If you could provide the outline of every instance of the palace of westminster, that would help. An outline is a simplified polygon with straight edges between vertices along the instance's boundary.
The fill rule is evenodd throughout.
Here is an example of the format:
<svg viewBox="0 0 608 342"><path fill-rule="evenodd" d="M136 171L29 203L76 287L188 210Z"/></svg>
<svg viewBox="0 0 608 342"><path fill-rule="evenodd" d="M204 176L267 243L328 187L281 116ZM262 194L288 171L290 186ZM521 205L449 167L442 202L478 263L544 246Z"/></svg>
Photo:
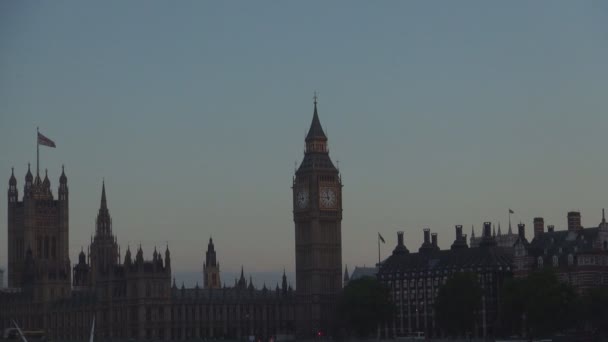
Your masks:
<svg viewBox="0 0 608 342"><path fill-rule="evenodd" d="M304 157L293 178L293 216L295 228L296 288L292 289L283 273L282 284L272 288L255 288L243 273L233 286L222 285L220 267L212 239L208 243L203 269L203 287L177 287L172 279L170 250L154 251L151 259L145 259L141 246L136 250L127 249L122 259L113 229L104 183L93 237L87 251L81 251L74 265L69 257L69 193L67 175L62 171L55 197L48 177L33 176L28 167L21 201L15 176L11 173L8 189L8 288L0 289L0 329L9 328L13 319L25 330L45 330L49 337L58 340L81 340L87 337L94 318L96 339L179 340L210 338L240 339L252 335L263 338L273 336L333 336L339 333L340 322L336 314L337 299L342 289L356 274L342 276L341 230L342 212L342 184L340 174L329 156L326 136L320 123L315 99L312 123L305 139L306 147ZM543 218L534 218L534 238L529 243L522 223L514 234L509 223L508 233L492 234L490 223L485 223L480 237L471 236L469 244L461 226L455 226L455 238L449 250L439 250L436 234L424 229L424 241L417 252L410 252L400 231L393 254L378 264L370 273L389 288L391 299L397 308L393 318L378 328L383 337L399 336L414 331L423 331L429 336L441 336L441 331L435 325L433 302L440 286L455 272L469 271L477 274L484 292L483 307L479 314L476 336L493 336L498 318L501 285L507 277L525 277L529 272L545 267L554 267L560 279L573 285L580 291L599 286L608 286L608 224L604 218L597 227L582 228L580 212L569 212L567 230L557 231L551 226L545 231Z"/></svg>

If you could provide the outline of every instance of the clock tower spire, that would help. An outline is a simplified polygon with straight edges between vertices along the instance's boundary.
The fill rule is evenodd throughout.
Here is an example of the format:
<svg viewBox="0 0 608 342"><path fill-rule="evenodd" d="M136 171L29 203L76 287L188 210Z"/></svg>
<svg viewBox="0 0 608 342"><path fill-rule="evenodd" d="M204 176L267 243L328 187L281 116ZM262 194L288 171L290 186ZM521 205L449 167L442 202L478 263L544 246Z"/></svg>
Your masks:
<svg viewBox="0 0 608 342"><path fill-rule="evenodd" d="M337 298L342 286L341 239L342 199L342 187L340 175L329 156L327 145L327 139L320 122L317 106L317 98L315 94L313 117L308 134L305 139L306 147L304 158L295 173L293 184L293 211L295 227L296 259L296 288L298 303L296 315L298 335L303 338L319 334L329 336L335 332L335 310Z"/></svg>

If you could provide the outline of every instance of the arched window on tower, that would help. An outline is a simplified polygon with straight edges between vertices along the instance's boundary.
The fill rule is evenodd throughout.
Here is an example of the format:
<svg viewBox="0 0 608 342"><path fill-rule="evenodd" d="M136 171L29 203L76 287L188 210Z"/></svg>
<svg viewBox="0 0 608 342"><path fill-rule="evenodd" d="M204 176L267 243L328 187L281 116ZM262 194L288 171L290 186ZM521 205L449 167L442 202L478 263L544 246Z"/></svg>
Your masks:
<svg viewBox="0 0 608 342"><path fill-rule="evenodd" d="M570 254L568 256L568 265L571 266L575 263L574 262L573 256L574 255Z"/></svg>
<svg viewBox="0 0 608 342"><path fill-rule="evenodd" d="M543 266L543 260L542 256L539 256L537 259L538 268L542 268Z"/></svg>

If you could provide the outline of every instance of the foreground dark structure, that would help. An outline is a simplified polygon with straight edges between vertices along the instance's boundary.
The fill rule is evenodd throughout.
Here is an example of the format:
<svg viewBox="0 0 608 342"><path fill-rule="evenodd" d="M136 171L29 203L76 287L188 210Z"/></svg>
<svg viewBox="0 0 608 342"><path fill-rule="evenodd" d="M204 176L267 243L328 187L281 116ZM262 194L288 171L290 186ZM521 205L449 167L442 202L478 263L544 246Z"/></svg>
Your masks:
<svg viewBox="0 0 608 342"><path fill-rule="evenodd" d="M471 333L475 336L488 336L493 335L499 316L500 291L505 279L512 276L512 249L498 247L491 233L491 224L486 222L484 226L482 239L478 247L471 248L467 245L466 236L462 234L462 226L456 226L456 237L450 250L440 250L437 244L437 234L431 234L429 229L424 229L424 241L417 252L409 252L403 238L403 232L398 232L398 242L391 256L382 262L377 276L380 281L390 289L390 296L397 309L394 318L380 327L380 335L385 338L407 335L412 332L421 331L428 337L436 337L444 335L435 320L434 301L440 288L453 273L460 272L468 272L476 274L483 292L481 309L476 320L474 329Z"/></svg>

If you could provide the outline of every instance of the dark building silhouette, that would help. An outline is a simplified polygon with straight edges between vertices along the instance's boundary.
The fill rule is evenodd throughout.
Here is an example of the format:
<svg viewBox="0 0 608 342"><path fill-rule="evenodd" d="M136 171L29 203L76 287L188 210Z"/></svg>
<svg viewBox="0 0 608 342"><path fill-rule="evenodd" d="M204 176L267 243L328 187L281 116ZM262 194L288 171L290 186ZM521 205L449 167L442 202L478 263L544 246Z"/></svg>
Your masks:
<svg viewBox="0 0 608 342"><path fill-rule="evenodd" d="M52 194L50 181L47 173L42 181L39 174L33 177L28 164L28 170L26 175L22 202L18 198L17 182L13 171L9 180L8 199L8 287L28 287L34 292L36 299L42 301L68 295L71 287L71 268L69 256L69 215L67 178L63 169L59 180L58 195L56 200Z"/></svg>
<svg viewBox="0 0 608 342"><path fill-rule="evenodd" d="M608 286L608 224L602 210L602 219L597 227L582 228L580 212L568 212L567 217L567 230L556 231L553 225L549 225L546 232L537 227L537 220L534 221L534 237L530 243L525 237L524 226L520 224L520 237L514 245L514 272L517 277L525 277L531 272L547 268L554 269L560 281L570 284L580 293L592 288Z"/></svg>
<svg viewBox="0 0 608 342"><path fill-rule="evenodd" d="M48 179L32 182L29 170L23 202L18 201L14 174L9 181L9 241L15 241L10 251L9 273L13 271L10 289L0 289L0 330L10 327L14 318L24 330L45 330L50 338L62 340L81 340L88 337L94 316L96 323L96 340L131 338L137 340L183 340L197 338L241 338L249 335L266 336L295 334L295 294L283 273L282 287L255 289L251 277L248 284L243 273L233 287L220 286L220 272L215 247L211 238L207 247L203 278L204 288L196 287L189 289L171 284L171 256L168 245L163 256L155 248L151 259L146 260L140 245L134 257L128 247L121 262L117 238L114 234L104 182L96 222L95 233L88 248L88 254L82 249L78 257L78 262L73 268L73 289L71 283L69 259L60 263L63 254L67 259L67 178L63 172L60 179L59 200L53 200ZM55 238L65 238L65 245L59 243ZM36 246L33 252L30 243Z"/></svg>
<svg viewBox="0 0 608 342"><path fill-rule="evenodd" d="M476 274L483 290L482 307L478 314L477 323L474 333L477 336L490 336L494 333L498 318L500 297L500 289L505 279L512 276L511 266L513 261L512 248L505 248L497 246L496 240L491 231L491 223L487 222L484 225L483 234L479 243L479 247L469 248L466 241L466 236L462 234L462 226L456 226L456 237L449 250L440 250L432 237L428 228L424 230L424 241L416 253L409 251L404 241L403 232L398 233L397 244L390 257L381 262L377 278L390 289L390 297L397 309L394 318L380 327L381 336L387 338L406 335L412 332L423 331L427 337L437 337L443 334L435 322L434 302L440 288L452 274L459 272L470 272Z"/></svg>
<svg viewBox="0 0 608 342"><path fill-rule="evenodd" d="M342 204L342 185L339 172L330 159L326 136L321 126L317 110L317 102L315 96L313 119L305 141L306 146L303 160L295 174L293 182L293 213L295 226L296 268L296 286L298 299L297 314L297 332L299 336L306 337L317 335L331 335L334 331L334 320L336 301L342 287L341 236Z"/></svg>

